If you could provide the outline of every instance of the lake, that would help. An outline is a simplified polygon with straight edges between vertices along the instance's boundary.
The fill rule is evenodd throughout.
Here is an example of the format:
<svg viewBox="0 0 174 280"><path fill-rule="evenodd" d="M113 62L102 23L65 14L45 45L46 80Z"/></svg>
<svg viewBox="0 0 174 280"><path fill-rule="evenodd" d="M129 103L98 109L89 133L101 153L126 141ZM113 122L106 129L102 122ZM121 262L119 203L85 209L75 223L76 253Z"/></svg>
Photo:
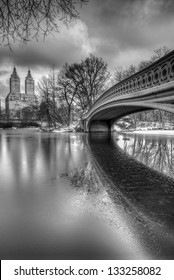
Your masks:
<svg viewBox="0 0 174 280"><path fill-rule="evenodd" d="M121 133L111 135L99 134L67 133L43 133L26 129L14 130L1 130L0 137L0 249L1 259L172 259L174 255L174 236L173 225L174 209L173 205L174 193L173 171L174 137L170 136L125 134Z"/></svg>

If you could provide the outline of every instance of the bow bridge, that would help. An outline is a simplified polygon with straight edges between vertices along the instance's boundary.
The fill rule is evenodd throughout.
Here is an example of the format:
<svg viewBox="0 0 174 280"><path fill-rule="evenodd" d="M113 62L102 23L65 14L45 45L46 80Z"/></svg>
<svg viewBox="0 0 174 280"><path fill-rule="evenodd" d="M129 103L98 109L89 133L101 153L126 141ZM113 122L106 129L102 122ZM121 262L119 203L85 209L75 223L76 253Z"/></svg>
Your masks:
<svg viewBox="0 0 174 280"><path fill-rule="evenodd" d="M174 50L166 55L149 66L129 77L121 82L118 83L103 93L96 101L85 116L84 118L85 128L86 132L103 132L110 131L113 123L118 119L126 115L151 109L158 109L174 113Z"/></svg>

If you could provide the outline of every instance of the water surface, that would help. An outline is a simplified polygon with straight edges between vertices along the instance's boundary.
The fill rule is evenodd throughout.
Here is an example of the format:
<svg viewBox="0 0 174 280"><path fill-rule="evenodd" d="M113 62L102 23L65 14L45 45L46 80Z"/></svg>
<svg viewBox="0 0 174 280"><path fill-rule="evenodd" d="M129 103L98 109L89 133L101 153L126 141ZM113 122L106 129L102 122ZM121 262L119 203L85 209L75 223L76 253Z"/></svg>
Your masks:
<svg viewBox="0 0 174 280"><path fill-rule="evenodd" d="M30 130L1 130L0 139L0 252L1 259L108 259L149 259L153 258L170 259L174 257L173 218L174 214L173 205L174 194L172 174L173 146L172 139L167 138L165 144L158 144L163 138L152 140L144 140L144 136L137 138L133 136L124 136L120 134L109 135L72 133L68 134L53 133L49 134ZM155 171L154 162L160 163L160 172ZM153 153L158 155L158 160L153 160ZM166 152L164 158L163 146ZM164 160L159 160L161 154ZM134 160L135 154L139 156ZM160 146L161 152L157 152ZM126 137L130 139L122 139Z"/></svg>
<svg viewBox="0 0 174 280"><path fill-rule="evenodd" d="M151 132L150 134L146 133L136 134L138 133L120 133L118 138L118 134L115 134L115 137L119 146L127 153L134 158L139 161L150 167L171 177L174 178L174 134L169 134L166 130L164 134L154 134Z"/></svg>

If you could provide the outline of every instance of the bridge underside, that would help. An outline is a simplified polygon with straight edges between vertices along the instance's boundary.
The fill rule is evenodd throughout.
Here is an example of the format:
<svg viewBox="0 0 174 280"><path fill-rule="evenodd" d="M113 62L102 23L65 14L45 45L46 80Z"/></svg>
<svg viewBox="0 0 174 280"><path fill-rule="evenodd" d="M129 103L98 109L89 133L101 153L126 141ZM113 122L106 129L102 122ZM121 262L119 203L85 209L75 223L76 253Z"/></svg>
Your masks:
<svg viewBox="0 0 174 280"><path fill-rule="evenodd" d="M117 120L127 115L131 114L148 110L158 109L174 113L174 106L173 104L165 103L144 103L143 105L138 102L129 102L132 104L120 104L116 103L108 106L108 108L105 108L101 109L100 107L100 111L95 113L90 119L90 120L86 122L86 131L91 132L110 132L113 124Z"/></svg>

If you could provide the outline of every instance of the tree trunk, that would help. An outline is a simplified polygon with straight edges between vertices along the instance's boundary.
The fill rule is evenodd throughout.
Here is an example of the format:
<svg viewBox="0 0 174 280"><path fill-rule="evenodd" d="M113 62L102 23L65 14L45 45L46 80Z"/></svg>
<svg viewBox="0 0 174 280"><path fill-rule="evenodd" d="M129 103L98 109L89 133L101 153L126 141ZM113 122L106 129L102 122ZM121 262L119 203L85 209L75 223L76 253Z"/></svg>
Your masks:
<svg viewBox="0 0 174 280"><path fill-rule="evenodd" d="M68 127L71 123L71 106L69 106L68 109Z"/></svg>

